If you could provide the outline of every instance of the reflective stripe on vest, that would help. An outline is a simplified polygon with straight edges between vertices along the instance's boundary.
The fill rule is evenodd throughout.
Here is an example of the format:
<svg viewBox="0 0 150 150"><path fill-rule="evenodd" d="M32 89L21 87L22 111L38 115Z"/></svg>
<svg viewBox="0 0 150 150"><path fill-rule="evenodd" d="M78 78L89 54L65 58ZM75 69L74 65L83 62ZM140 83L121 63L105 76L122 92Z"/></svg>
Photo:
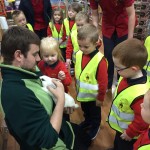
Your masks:
<svg viewBox="0 0 150 150"><path fill-rule="evenodd" d="M98 84L96 78L96 74L98 66L104 55L99 52L93 57L85 67L82 71L81 65L82 67L82 58L83 52L79 50L76 54L75 73L76 78L77 96L77 100L83 102L91 101L95 101L97 97L99 88L98 89Z"/></svg>
<svg viewBox="0 0 150 150"><path fill-rule="evenodd" d="M29 30L33 32L34 32L32 25L29 23L26 24L26 25Z"/></svg>
<svg viewBox="0 0 150 150"><path fill-rule="evenodd" d="M139 150L150 150L150 144L146 144L148 145L144 145L141 147L137 149Z"/></svg>
<svg viewBox="0 0 150 150"><path fill-rule="evenodd" d="M70 29L69 22L68 18L65 18L64 21L64 23L66 31L67 36L69 36L72 31L77 29L76 23L75 22L71 30Z"/></svg>
<svg viewBox="0 0 150 150"><path fill-rule="evenodd" d="M129 124L133 121L134 117L134 113L130 106L131 106L132 103L137 97L144 96L144 95L148 90L150 86L149 87L149 83L148 78L146 83L134 85L129 87L125 89L119 93L117 95L118 88L119 87L117 87L114 98L110 113L108 117L108 121L110 126L115 130L119 131L119 132L123 133L123 131L127 129ZM121 77L118 84L119 85L122 79Z"/></svg>
<svg viewBox="0 0 150 150"><path fill-rule="evenodd" d="M73 51L72 58L73 63L75 63L75 56L77 52L78 50L79 52L79 47L77 39L77 30L73 30L71 33L71 39L73 47Z"/></svg>
<svg viewBox="0 0 150 150"><path fill-rule="evenodd" d="M58 41L62 38L63 34L63 23L60 30L60 32L59 34L54 24L53 27L51 22L50 21L49 26L52 32L52 37L56 39ZM60 48L65 48L66 46L66 41L65 41L60 44Z"/></svg>
<svg viewBox="0 0 150 150"><path fill-rule="evenodd" d="M148 56L147 62L145 66L144 67L144 68L146 71L150 81L150 37L149 35L146 39L144 44L147 50Z"/></svg>

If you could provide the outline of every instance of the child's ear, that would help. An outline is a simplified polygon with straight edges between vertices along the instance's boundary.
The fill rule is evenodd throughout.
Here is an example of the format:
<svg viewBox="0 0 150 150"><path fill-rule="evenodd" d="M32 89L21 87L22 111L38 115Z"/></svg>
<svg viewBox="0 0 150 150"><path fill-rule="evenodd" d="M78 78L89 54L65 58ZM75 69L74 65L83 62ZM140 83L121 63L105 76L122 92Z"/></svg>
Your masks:
<svg viewBox="0 0 150 150"><path fill-rule="evenodd" d="M130 68L134 71L136 71L140 70L140 67L139 66L133 66Z"/></svg>

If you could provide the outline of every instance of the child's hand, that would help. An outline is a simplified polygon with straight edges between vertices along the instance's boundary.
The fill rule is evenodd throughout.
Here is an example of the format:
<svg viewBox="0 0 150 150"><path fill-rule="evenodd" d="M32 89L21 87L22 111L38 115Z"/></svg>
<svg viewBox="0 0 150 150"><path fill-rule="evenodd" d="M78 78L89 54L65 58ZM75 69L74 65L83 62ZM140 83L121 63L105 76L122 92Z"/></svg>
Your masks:
<svg viewBox="0 0 150 150"><path fill-rule="evenodd" d="M96 106L100 106L98 107L103 106L103 101L97 100L96 101Z"/></svg>
<svg viewBox="0 0 150 150"><path fill-rule="evenodd" d="M120 136L123 140L127 141L131 141L133 139L129 137L126 133L126 131L124 131L124 133Z"/></svg>
<svg viewBox="0 0 150 150"><path fill-rule="evenodd" d="M58 77L60 80L64 80L66 77L65 73L63 71L59 71L58 76Z"/></svg>
<svg viewBox="0 0 150 150"><path fill-rule="evenodd" d="M71 64L71 60L70 59L66 59L66 62L69 67Z"/></svg>

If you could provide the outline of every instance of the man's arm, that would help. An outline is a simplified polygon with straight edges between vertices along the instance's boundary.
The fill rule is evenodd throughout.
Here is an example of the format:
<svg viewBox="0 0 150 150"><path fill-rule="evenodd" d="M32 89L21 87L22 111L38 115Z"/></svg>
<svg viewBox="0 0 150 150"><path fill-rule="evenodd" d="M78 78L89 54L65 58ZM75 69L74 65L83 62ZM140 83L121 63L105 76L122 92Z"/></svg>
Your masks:
<svg viewBox="0 0 150 150"><path fill-rule="evenodd" d="M57 102L53 112L50 118L50 122L55 130L56 130L57 133L61 132L60 131L61 126L62 122L63 112L64 110L65 96L63 84L59 81L55 80L53 80L53 82L56 86L56 88L54 89L49 86L48 89L49 91L53 93L57 100Z"/></svg>
<svg viewBox="0 0 150 150"><path fill-rule="evenodd" d="M128 16L128 38L133 38L134 29L135 25L135 13L134 4L130 5L132 6L126 8L126 9Z"/></svg>

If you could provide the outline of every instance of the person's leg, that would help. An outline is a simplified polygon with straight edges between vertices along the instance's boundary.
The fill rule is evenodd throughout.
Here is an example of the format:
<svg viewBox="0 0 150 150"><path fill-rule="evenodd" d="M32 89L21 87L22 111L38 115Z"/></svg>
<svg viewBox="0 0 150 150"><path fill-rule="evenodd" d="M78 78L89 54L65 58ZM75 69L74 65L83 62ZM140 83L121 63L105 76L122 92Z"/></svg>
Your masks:
<svg viewBox="0 0 150 150"><path fill-rule="evenodd" d="M110 38L106 38L108 37L103 36L104 50L104 55L108 62L108 72L107 70L108 74L108 89L111 89L113 81L114 71L114 65L112 57L112 51L115 45L114 46L113 36Z"/></svg>
<svg viewBox="0 0 150 150"><path fill-rule="evenodd" d="M85 131L81 129L78 125L71 123L72 125L73 131L74 129L75 136L74 149L72 150L88 150L89 145L90 147L91 141L91 140Z"/></svg>
<svg viewBox="0 0 150 150"><path fill-rule="evenodd" d="M130 141L126 141L122 139L121 139L120 135L121 137L121 133L117 132L116 133L114 144L114 150L133 150L133 144L134 144L136 140L134 140L134 139Z"/></svg>
<svg viewBox="0 0 150 150"><path fill-rule="evenodd" d="M89 106L88 102L81 102L81 106L85 120L84 121L80 123L80 127L83 129L85 129L89 127L90 125L91 127L91 121L90 117Z"/></svg>

